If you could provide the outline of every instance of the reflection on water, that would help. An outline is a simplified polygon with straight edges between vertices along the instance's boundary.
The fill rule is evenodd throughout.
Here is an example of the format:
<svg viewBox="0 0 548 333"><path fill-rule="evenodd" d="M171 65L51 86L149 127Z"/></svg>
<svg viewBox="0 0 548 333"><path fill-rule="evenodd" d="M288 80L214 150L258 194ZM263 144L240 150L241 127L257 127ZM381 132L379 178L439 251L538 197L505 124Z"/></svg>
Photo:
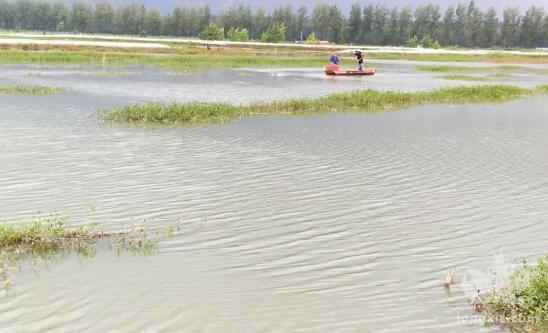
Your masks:
<svg viewBox="0 0 548 333"><path fill-rule="evenodd" d="M406 66L388 65L385 74L371 79L330 81L310 71L234 71L196 76L172 75L141 68L130 76L97 78L74 69L29 77L34 68L19 67L5 68L4 81L63 85L74 89L67 95L40 97L2 97L0 112L0 217L5 220L28 218L37 212L62 212L81 224L93 219L109 230L144 221L153 225L182 224L181 235L161 243L159 257L115 257L104 253L91 260L68 259L37 273L21 272L13 294L0 300L0 331L15 332L171 332L178 331L229 332L492 332L473 319L462 291L446 292L441 283L446 271L460 267L483 268L497 252L520 257L535 257L544 253L548 236L543 218L547 215L548 176L548 115L545 111L546 98L540 97L500 105L478 106L426 106L402 112L379 114L342 114L307 117L258 117L224 125L176 129L107 128L97 121L95 110L147 100L208 98L244 102L256 99L320 95L326 92L398 85L397 75L407 75L407 86L425 90L434 84L430 74L418 73Z"/></svg>

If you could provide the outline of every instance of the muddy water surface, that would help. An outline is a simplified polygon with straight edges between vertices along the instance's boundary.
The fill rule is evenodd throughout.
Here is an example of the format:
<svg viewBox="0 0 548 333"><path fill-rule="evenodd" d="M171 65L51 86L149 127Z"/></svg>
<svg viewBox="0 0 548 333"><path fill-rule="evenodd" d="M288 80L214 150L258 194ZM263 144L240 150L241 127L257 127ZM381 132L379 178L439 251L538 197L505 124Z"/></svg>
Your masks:
<svg viewBox="0 0 548 333"><path fill-rule="evenodd" d="M300 117L258 117L223 125L173 129L141 129L105 126L97 119L96 110L138 102L203 100L242 103L266 99L319 96L331 92L366 88L416 90L456 84L416 70L410 65L389 63L378 65L385 70L375 78L330 80L311 70L243 70L194 75L177 75L145 68L120 69L3 67L0 84L47 84L70 88L65 95L41 97L0 97L0 219L11 222L28 219L40 212L60 212L76 224L96 222L109 231L134 223L158 226L181 224L180 234L160 244L160 254L152 257L114 256L106 250L93 259L66 258L36 272L21 271L10 294L0 299L0 332L450 332L498 332L484 327L473 315L467 302L468 285L462 284L447 292L441 285L445 272L454 269L463 274L474 270L484 272L498 253L508 260L537 257L545 253L548 186L548 115L544 96L498 105L458 106L428 106L386 114L343 114ZM541 76L530 75L523 85L544 80Z"/></svg>

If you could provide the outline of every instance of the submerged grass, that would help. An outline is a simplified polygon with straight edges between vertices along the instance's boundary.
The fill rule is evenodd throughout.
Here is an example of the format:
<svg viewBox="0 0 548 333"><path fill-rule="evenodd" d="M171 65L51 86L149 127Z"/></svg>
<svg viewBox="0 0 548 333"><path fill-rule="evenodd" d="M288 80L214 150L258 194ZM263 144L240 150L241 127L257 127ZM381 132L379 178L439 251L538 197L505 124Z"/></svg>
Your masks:
<svg viewBox="0 0 548 333"><path fill-rule="evenodd" d="M548 328L548 257L539 260L538 265L532 266L525 264L514 273L508 286L500 290L493 290L488 296L485 302L482 306L484 313L489 321L495 324L509 326L513 332L547 332Z"/></svg>
<svg viewBox="0 0 548 333"><path fill-rule="evenodd" d="M15 85L17 86L0 86L0 95L29 95L38 96L47 95L60 94L65 92L65 90L61 88L40 86L21 86Z"/></svg>
<svg viewBox="0 0 548 333"><path fill-rule="evenodd" d="M76 254L82 257L93 257L96 253L98 244L104 242L117 253L127 252L135 254L150 255L156 252L158 243L162 237L170 237L174 231L170 229L165 231L151 230L144 228L135 228L123 232L113 233L107 233L96 231L93 226L89 226L77 228L72 228L66 225L66 219L56 216L52 216L44 218L40 218L29 224L21 225L0 225L0 282L3 282L5 290L12 286L11 275L20 269L23 262L30 261L34 267L37 261L47 263L63 255Z"/></svg>
<svg viewBox="0 0 548 333"><path fill-rule="evenodd" d="M492 102L504 102L535 93L548 93L548 87L540 87L534 90L502 85L487 85L485 86L462 87L441 89L428 92L382 92L370 90L336 94L318 99L300 99L243 106L237 106L226 104L217 104L195 103L165 105L156 103L123 107L108 111L101 112L104 119L108 121L138 124L156 124L171 125L216 122L221 122L253 115L268 114L288 114L355 111L364 112L372 112L396 110L423 104L475 103Z"/></svg>

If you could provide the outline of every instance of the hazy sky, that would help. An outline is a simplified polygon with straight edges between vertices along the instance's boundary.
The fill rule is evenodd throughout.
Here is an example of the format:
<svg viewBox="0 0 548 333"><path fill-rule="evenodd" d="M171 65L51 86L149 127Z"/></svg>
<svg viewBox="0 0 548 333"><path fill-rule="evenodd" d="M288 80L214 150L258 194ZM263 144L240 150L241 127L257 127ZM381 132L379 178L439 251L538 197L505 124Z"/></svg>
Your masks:
<svg viewBox="0 0 548 333"><path fill-rule="evenodd" d="M217 0L107 0L108 2L120 4L133 3L144 3L148 7L155 7L164 10L168 10L177 5L181 6L188 5L202 5L209 4L213 10L225 8L234 4L244 3L249 4L255 7L263 7L267 9L271 9L283 4L292 4L294 8L303 5L314 6L319 0ZM485 8L492 6L499 9L509 6L518 6L523 9L532 5L543 6L548 9L548 0L475 0L476 4ZM427 3L434 3L444 7L451 4L456 4L460 1L450 0L359 0L358 2L362 4L384 4L390 6L401 6L422 4ZM357 0L325 0L320 2L335 4L346 10ZM105 0L88 0L91 2L105 2ZM468 3L468 0L463 0L462 3Z"/></svg>

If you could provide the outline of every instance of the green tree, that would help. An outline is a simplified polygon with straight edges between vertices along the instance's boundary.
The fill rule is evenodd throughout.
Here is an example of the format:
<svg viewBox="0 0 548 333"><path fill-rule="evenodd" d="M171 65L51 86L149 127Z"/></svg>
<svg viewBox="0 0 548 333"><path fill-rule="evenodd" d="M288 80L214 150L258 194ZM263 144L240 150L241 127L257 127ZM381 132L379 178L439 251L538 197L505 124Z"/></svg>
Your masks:
<svg viewBox="0 0 548 333"><path fill-rule="evenodd" d="M267 16L266 11L263 9L258 9L254 16L253 23L254 29L252 29L251 37L254 39L260 39L263 33L268 30L268 29L271 24L271 18Z"/></svg>
<svg viewBox="0 0 548 333"><path fill-rule="evenodd" d="M483 42L481 38L482 36L482 31L483 15L480 10L476 7L475 2L472 0L469 4L466 14L465 27L465 36L464 45L468 47L474 47L482 45Z"/></svg>
<svg viewBox="0 0 548 333"><path fill-rule="evenodd" d="M302 40L309 29L308 24L308 10L306 6L302 6L298 9L295 23L298 36L299 39Z"/></svg>
<svg viewBox="0 0 548 333"><path fill-rule="evenodd" d="M144 28L147 34L151 35L156 36L161 34L163 30L163 21L160 12L157 10L149 10L146 14L145 19Z"/></svg>
<svg viewBox="0 0 548 333"><path fill-rule="evenodd" d="M95 31L101 33L112 33L115 31L114 22L114 11L111 5L107 3L101 3L96 5L95 10L94 21Z"/></svg>
<svg viewBox="0 0 548 333"><path fill-rule="evenodd" d="M378 5L374 7L372 26L372 32L371 43L378 45L384 45L386 38L387 34L388 18L388 11L386 7Z"/></svg>
<svg viewBox="0 0 548 333"><path fill-rule="evenodd" d="M73 4L72 11L70 16L71 18L70 25L72 29L77 32L88 32L92 26L93 18L93 11L91 7L86 3L80 1Z"/></svg>
<svg viewBox="0 0 548 333"><path fill-rule="evenodd" d="M328 18L328 34L327 39L334 42L339 43L343 41L344 37L344 19L341 12L337 6L334 5L329 7Z"/></svg>
<svg viewBox="0 0 548 333"><path fill-rule="evenodd" d="M329 29L330 10L330 6L323 4L319 4L313 9L312 23L314 31L320 39L328 39Z"/></svg>
<svg viewBox="0 0 548 333"><path fill-rule="evenodd" d="M399 11L397 8L393 8L390 13L388 26L388 33L386 41L387 44L392 45L397 45L399 44L400 34L400 26L399 17L400 19Z"/></svg>
<svg viewBox="0 0 548 333"><path fill-rule="evenodd" d="M410 7L406 7L401 10L399 17L399 34L398 45L404 45L411 37L413 26L413 19L412 10Z"/></svg>
<svg viewBox="0 0 548 333"><path fill-rule="evenodd" d="M440 38L442 45L455 45L457 42L455 36L456 35L455 30L456 19L455 8L454 6L449 6L446 11L443 20Z"/></svg>
<svg viewBox="0 0 548 333"><path fill-rule="evenodd" d="M70 15L69 10L64 3L57 3L53 5L52 10L52 14L54 18L55 22L55 31L65 31L70 20Z"/></svg>
<svg viewBox="0 0 548 333"><path fill-rule="evenodd" d="M520 42L522 46L529 47L536 47L540 45L543 39L543 26L545 14L544 13L544 9L540 8L541 7L531 6L526 12L522 19L521 23Z"/></svg>
<svg viewBox="0 0 548 333"><path fill-rule="evenodd" d="M501 36L502 42L502 46L508 48L515 47L519 45L520 28L521 19L520 14L518 8L508 8L504 10Z"/></svg>
<svg viewBox="0 0 548 333"><path fill-rule="evenodd" d="M498 38L499 32L499 21L496 10L492 6L486 14L483 29L484 33L485 47L493 47L497 44L499 37Z"/></svg>
<svg viewBox="0 0 548 333"><path fill-rule="evenodd" d="M359 3L354 3L352 6L349 19L348 28L348 33L349 41L353 43L360 43L362 36L361 37L362 19L362 9Z"/></svg>
<svg viewBox="0 0 548 333"><path fill-rule="evenodd" d="M363 8L362 23L362 42L367 43L374 43L374 36L373 25L375 13L375 7L372 5L368 5Z"/></svg>

